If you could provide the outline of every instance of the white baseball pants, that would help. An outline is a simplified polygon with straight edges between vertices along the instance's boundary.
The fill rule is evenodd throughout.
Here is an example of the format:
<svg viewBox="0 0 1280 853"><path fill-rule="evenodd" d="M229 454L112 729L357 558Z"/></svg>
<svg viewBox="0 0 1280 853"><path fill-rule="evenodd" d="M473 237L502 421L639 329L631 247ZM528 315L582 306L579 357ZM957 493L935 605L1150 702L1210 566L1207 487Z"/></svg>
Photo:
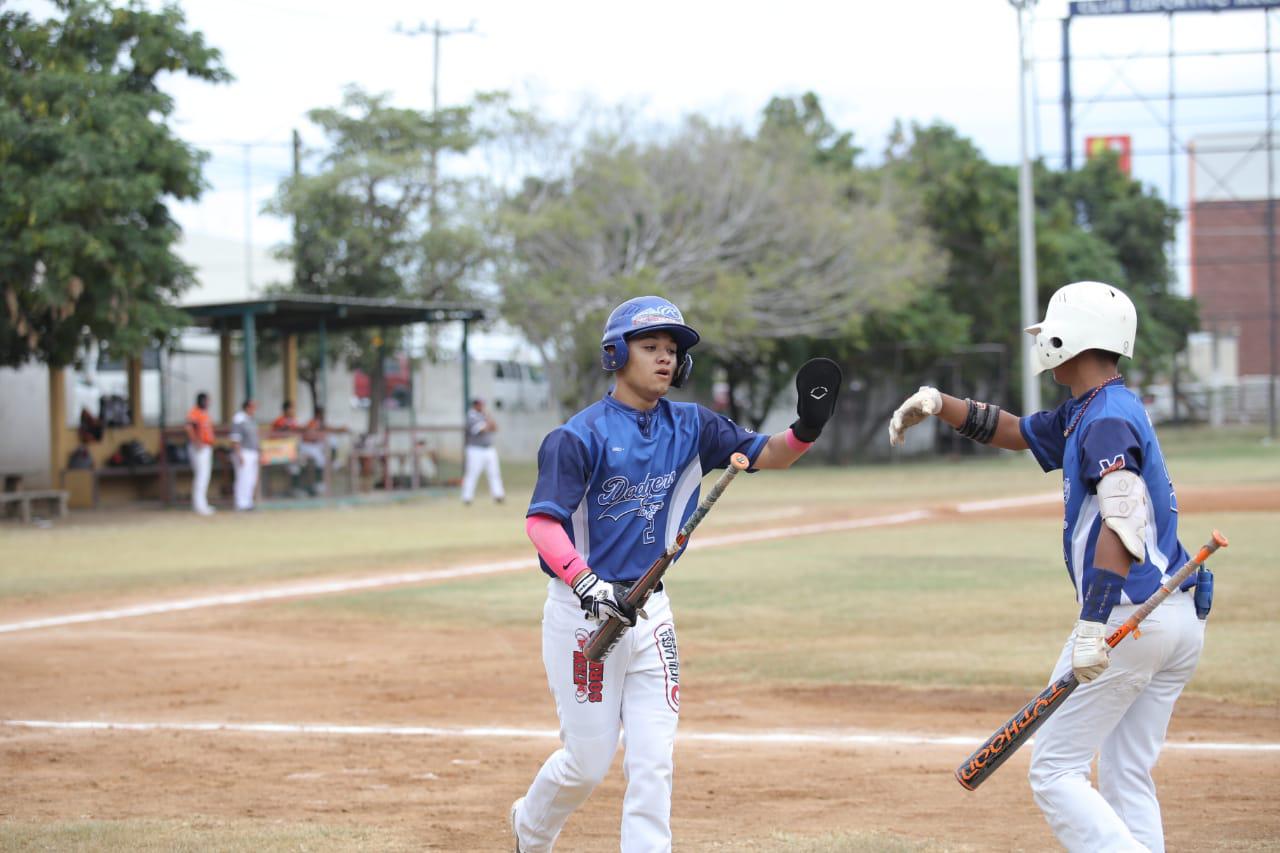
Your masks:
<svg viewBox="0 0 1280 853"><path fill-rule="evenodd" d="M526 795L515 822L523 850L532 853L550 851L570 814L587 799L609 770L621 733L625 732L624 771L627 782L622 814L621 843L622 853L659 853L672 850L670 823L674 739L679 718L679 666L676 636L669 601L664 592L654 592L645 608L649 616L625 632L610 655L599 664L587 661L579 649L596 625L584 618L577 598L563 581L552 579L544 609L543 628L543 660L559 717L562 746L542 766Z"/></svg>
<svg viewBox="0 0 1280 853"><path fill-rule="evenodd" d="M1112 650L1110 667L1098 678L1079 687L1036 733L1029 777L1034 798L1059 841L1071 852L1106 853L1113 851L1165 851L1160 809L1151 772L1159 756L1175 702L1195 670L1204 643L1204 623L1196 617L1192 592L1175 592L1141 623L1141 636L1130 636ZM1069 672L1073 640L1070 636L1054 669L1051 683ZM1132 605L1115 607L1108 624L1113 631L1137 609ZM1099 754L1097 791L1090 785L1090 765L1095 754Z"/></svg>
<svg viewBox="0 0 1280 853"><path fill-rule="evenodd" d="M237 464L233 461L235 468L235 507L239 510L245 510L252 509L259 475L259 451L251 449L240 449L241 462Z"/></svg>
<svg viewBox="0 0 1280 853"><path fill-rule="evenodd" d="M504 486L502 482L497 451L493 446L485 447L467 446L465 452L465 469L461 492L463 503L469 503L473 500L478 479L481 473L485 473L489 487L490 493L496 501L505 498Z"/></svg>
<svg viewBox="0 0 1280 853"><path fill-rule="evenodd" d="M193 474L192 489L192 506L195 511L202 514L207 513L210 509L207 498L207 491L211 477L213 449L211 445L198 445L190 444L189 449L189 456Z"/></svg>

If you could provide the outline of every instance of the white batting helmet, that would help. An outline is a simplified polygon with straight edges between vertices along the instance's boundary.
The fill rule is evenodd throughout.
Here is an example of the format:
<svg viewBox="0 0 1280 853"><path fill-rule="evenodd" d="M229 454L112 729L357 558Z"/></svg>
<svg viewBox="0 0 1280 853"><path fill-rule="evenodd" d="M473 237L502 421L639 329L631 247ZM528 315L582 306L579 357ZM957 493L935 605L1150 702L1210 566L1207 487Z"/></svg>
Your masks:
<svg viewBox="0 0 1280 853"><path fill-rule="evenodd" d="M1111 285L1094 281L1083 281L1069 284L1056 291L1049 301L1044 319L1038 324L1024 329L1035 338L1033 351L1038 373L1054 368L1086 350L1099 349L1132 358L1135 342L1137 321L1136 308L1127 295Z"/></svg>

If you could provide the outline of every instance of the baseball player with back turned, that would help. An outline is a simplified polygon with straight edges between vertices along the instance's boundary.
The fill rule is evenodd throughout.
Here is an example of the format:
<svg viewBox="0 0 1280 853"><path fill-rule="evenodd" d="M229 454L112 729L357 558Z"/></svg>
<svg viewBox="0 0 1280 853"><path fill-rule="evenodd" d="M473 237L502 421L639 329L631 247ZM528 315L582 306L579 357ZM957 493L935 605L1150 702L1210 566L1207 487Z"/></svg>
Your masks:
<svg viewBox="0 0 1280 853"><path fill-rule="evenodd" d="M788 468L813 444L833 411L841 380L839 368L826 358L809 361L797 374L798 417L789 429L769 436L758 435L697 404L672 402L664 396L689 378L699 336L670 301L648 295L623 302L608 317L601 344L602 368L616 375L612 391L546 436L539 451L537 481L525 523L549 580L542 625L542 659L559 718L562 747L546 760L525 795L513 804L510 817L518 852L539 853L551 850L570 814L588 798L610 768L621 732L625 732L624 769L627 782L622 814L621 849L625 853L670 852L673 749L679 710L679 659L671 605L660 584L639 613L623 602L628 586L666 549L698 504L700 480L711 470L726 467L732 453L745 453L754 468ZM594 629L612 615L630 626L606 659L589 662L581 650Z"/></svg>
<svg viewBox="0 0 1280 853"><path fill-rule="evenodd" d="M1052 674L1051 683L1073 669L1081 685L1036 733L1030 771L1032 794L1060 842L1070 851L1164 851L1161 813L1151 772L1161 751L1174 704L1193 673L1201 652L1212 591L1209 573L1201 572L1143 621L1141 637L1110 649L1104 639L1190 558L1177 537L1177 499L1148 413L1117 371L1119 357L1132 357L1137 323L1135 306L1123 292L1106 284L1086 281L1066 285L1052 296L1043 322L1025 330L1036 339L1032 357L1073 395L1056 409L1018 418L995 406L943 395L935 388L923 387L900 406L889 424L891 443L901 445L904 430L934 414L969 438L1010 450L1030 450L1045 471L1062 470L1065 514L1062 549L1081 611ZM1098 752L1098 790L1090 785L1090 763Z"/></svg>

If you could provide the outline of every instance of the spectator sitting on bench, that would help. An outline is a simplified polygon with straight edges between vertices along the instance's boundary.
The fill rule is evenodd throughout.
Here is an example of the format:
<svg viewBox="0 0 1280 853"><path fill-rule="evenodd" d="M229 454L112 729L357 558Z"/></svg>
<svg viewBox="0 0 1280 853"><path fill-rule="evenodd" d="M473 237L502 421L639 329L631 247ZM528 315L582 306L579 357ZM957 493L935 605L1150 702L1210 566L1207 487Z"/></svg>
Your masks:
<svg viewBox="0 0 1280 853"><path fill-rule="evenodd" d="M298 434L302 430L294 414L294 406L292 400L285 400L282 404L282 413L271 422L271 437L286 437ZM293 461L288 464L287 470L290 476L290 491L296 495L300 490L300 467L297 461Z"/></svg>
<svg viewBox="0 0 1280 853"><path fill-rule="evenodd" d="M302 435L298 450L300 459L313 469L307 488L309 494L313 496L319 492L323 494L327 452L327 429L325 423L325 409L321 406L316 406L313 417L302 430Z"/></svg>

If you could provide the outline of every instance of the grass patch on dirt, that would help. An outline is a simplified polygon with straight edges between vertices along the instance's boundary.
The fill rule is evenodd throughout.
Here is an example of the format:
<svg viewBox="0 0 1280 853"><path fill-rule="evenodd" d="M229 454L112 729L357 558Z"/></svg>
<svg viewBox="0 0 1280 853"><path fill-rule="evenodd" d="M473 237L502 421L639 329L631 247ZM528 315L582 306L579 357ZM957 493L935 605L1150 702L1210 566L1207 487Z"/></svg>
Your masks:
<svg viewBox="0 0 1280 853"><path fill-rule="evenodd" d="M405 851L422 849L421 844L394 832L377 828L313 824L196 818L187 820L84 820L39 822L10 820L0 821L0 849L8 851L59 851L63 853L85 853L101 851L129 851L133 853L203 853L214 849L223 853L341 853L345 851Z"/></svg>
<svg viewBox="0 0 1280 853"><path fill-rule="evenodd" d="M669 580L690 678L809 683L878 682L926 686L999 686L1031 689L1043 683L1077 614L1060 555L1061 520L1054 515L1007 518L992 514L692 551L672 572ZM0 601L55 601L61 596L97 598L270 583L295 578L462 564L526 555L529 572L284 602L257 611L268 619L393 620L409 624L471 626L479 613L488 621L537 629L545 585L523 531L523 515L533 479L532 466L510 466L511 491L505 506L479 501L469 509L448 498L364 507L266 511L249 516L221 513L210 520L172 511L35 531L0 525ZM764 472L739 479L698 533L702 537L735 530L803 523L815 516L883 514L907 507L1057 491L1061 480L1014 453L985 458L830 468L807 465L788 472ZM1194 549L1218 526L1234 543L1216 562L1218 591L1204 658L1190 693L1257 702L1280 700L1280 664L1272 653L1280 608L1265 571L1280 545L1275 513L1183 513L1183 543ZM1263 446L1259 431L1167 430L1164 438L1175 480L1217 485L1280 478L1280 447Z"/></svg>
<svg viewBox="0 0 1280 853"><path fill-rule="evenodd" d="M44 530L0 523L0 605L6 600L37 601L65 596L130 595L140 591L225 586L423 566L474 562L495 556L533 555L523 532L523 518L535 476L533 464L503 465L509 493L506 505L496 507L482 494L471 508L463 508L454 496L414 499L392 504L263 510L249 515L224 512L207 519L178 510L73 514L72 521ZM800 523L808 516L838 512L874 514L923 505L1055 492L1061 488L1059 475L1044 475L1027 455L1003 452L978 458L903 460L885 464L833 467L805 464L789 472L764 472L741 478L699 531L701 535L737 527ZM1280 446L1265 446L1260 428L1216 430L1165 430L1162 436L1175 482L1187 486L1280 481ZM988 543L981 541L968 551L982 552Z"/></svg>
<svg viewBox="0 0 1280 853"><path fill-rule="evenodd" d="M728 546L690 552L667 578L689 679L748 683L890 683L914 686L1011 687L1033 691L1043 685L1079 612L1059 552L1061 522L1050 517L1002 521L984 517L981 523L947 521ZM1214 525L1223 528L1234 544L1214 559L1217 593L1204 655L1189 694L1259 703L1280 700L1280 664L1272 653L1280 605L1269 593L1269 555L1280 549L1280 534L1270 513L1234 513L1183 518L1188 544L1197 544ZM273 618L388 620L431 627L473 625L477 612L494 622L538 630L546 579L532 568L527 572L418 587L397 588L290 602L273 611Z"/></svg>

